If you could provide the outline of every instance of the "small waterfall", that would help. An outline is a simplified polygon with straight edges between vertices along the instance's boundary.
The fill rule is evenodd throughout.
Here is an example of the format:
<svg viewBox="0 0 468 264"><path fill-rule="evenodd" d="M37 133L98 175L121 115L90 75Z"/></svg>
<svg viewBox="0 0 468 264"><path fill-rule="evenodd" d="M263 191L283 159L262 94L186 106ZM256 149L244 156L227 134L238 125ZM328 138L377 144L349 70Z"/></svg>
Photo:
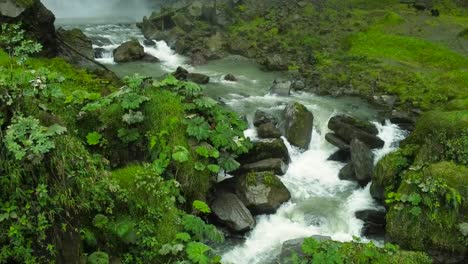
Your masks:
<svg viewBox="0 0 468 264"><path fill-rule="evenodd" d="M326 111L308 103L307 107L316 115L315 125L309 150L302 152L289 144L283 137L291 156L291 162L287 173L280 178L292 194L292 199L281 207L275 214L257 216L255 228L248 234L244 243L233 248L223 254L223 263L241 264L246 263L257 264L274 263L281 250L281 244L287 240L317 235L331 236L334 241L351 241L354 235L360 237L363 222L355 217L355 212L367 209L380 209L369 193L370 184L364 188L360 188L356 183L339 180L338 175L339 171L345 164L326 160L337 149L324 139L327 129L326 125L329 119L336 112ZM405 138L405 132L387 121L384 125L376 123L379 133L379 137L386 141L383 149L375 150L376 162L386 154L394 150L400 141ZM238 106L253 98L247 98L242 102L233 100L230 104ZM257 102L264 99L257 98ZM255 134L250 130L248 134ZM269 100L271 105L275 103Z"/></svg>

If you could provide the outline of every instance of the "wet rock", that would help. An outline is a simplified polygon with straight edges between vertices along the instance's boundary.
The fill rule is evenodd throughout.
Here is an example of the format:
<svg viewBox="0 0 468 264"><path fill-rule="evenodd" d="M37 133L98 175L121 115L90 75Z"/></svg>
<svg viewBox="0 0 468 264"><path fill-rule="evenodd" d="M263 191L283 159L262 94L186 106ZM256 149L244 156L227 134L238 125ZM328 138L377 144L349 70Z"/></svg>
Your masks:
<svg viewBox="0 0 468 264"><path fill-rule="evenodd" d="M253 122L255 127L259 127L260 125L268 123L272 123L275 125L277 124L277 120L271 115L262 111L258 110L255 113Z"/></svg>
<svg viewBox="0 0 468 264"><path fill-rule="evenodd" d="M195 83L200 84L208 84L210 80L210 77L206 75L198 73L190 73L188 76L188 80Z"/></svg>
<svg viewBox="0 0 468 264"><path fill-rule="evenodd" d="M362 234L369 237L376 236L384 236L385 234L385 229L386 223L385 214L387 214L383 211L373 210L362 210L364 211L359 211L355 213L356 218L360 219L360 220L364 221L364 225L362 230Z"/></svg>
<svg viewBox="0 0 468 264"><path fill-rule="evenodd" d="M142 59L141 60L145 62L152 63L156 63L161 61L157 58L151 55L146 53Z"/></svg>
<svg viewBox="0 0 468 264"><path fill-rule="evenodd" d="M281 132L274 124L270 122L270 123L263 124L257 127L257 133L260 138L280 138L281 136Z"/></svg>
<svg viewBox="0 0 468 264"><path fill-rule="evenodd" d="M198 51L192 52L190 56L190 64L194 66L196 66L203 65L207 63L207 55L203 51L199 50Z"/></svg>
<svg viewBox="0 0 468 264"><path fill-rule="evenodd" d="M327 159L327 160L331 161L335 161L339 162L346 163L350 161L350 152L348 151L338 150Z"/></svg>
<svg viewBox="0 0 468 264"><path fill-rule="evenodd" d="M133 40L126 42L121 45L113 51L114 57L114 61L118 63L122 63L141 60L145 55L144 48L137 40Z"/></svg>
<svg viewBox="0 0 468 264"><path fill-rule="evenodd" d="M352 162L350 162L344 166L340 171L338 176L340 180L356 181L356 175L354 166Z"/></svg>
<svg viewBox="0 0 468 264"><path fill-rule="evenodd" d="M361 186L364 186L371 181L373 173L374 163L373 165L374 156L370 149L364 143L357 139L353 139L350 146L351 148L351 159L355 170L356 178Z"/></svg>
<svg viewBox="0 0 468 264"><path fill-rule="evenodd" d="M241 155L238 159L242 164L255 162L263 160L272 158L281 159L283 162L288 163L290 158L287 148L282 139L263 139L254 142L251 150L246 154Z"/></svg>
<svg viewBox="0 0 468 264"><path fill-rule="evenodd" d="M275 173L277 175L284 175L286 172L288 167L286 163L281 159L277 158L268 158L270 159L266 159L255 162L242 165L239 169L233 172L234 175L238 175L250 172L271 171Z"/></svg>
<svg viewBox="0 0 468 264"><path fill-rule="evenodd" d="M291 144L300 148L304 149L308 149L311 139L312 135L313 123L314 118L312 113L303 105L296 102L297 103L288 104L284 112L285 124L285 136Z"/></svg>
<svg viewBox="0 0 468 264"><path fill-rule="evenodd" d="M355 138L366 144L369 148L382 148L384 145L384 141L377 137L378 131L376 127L372 124L368 122L362 121L350 116L344 115L338 115L331 118L328 124L328 128L334 132L344 143L349 144Z"/></svg>
<svg viewBox="0 0 468 264"><path fill-rule="evenodd" d="M237 78L232 74L228 74L224 76L224 80L234 82L238 81L237 80Z"/></svg>
<svg viewBox="0 0 468 264"><path fill-rule="evenodd" d="M157 43L153 40L149 39L144 39L143 43L145 46L149 46L149 47L157 45L155 44Z"/></svg>
<svg viewBox="0 0 468 264"><path fill-rule="evenodd" d="M327 133L325 136L325 138L328 142L337 147L342 151L347 152L349 153L350 149L350 147L348 143L347 143L337 135L333 133Z"/></svg>
<svg viewBox="0 0 468 264"><path fill-rule="evenodd" d="M199 84L205 84L209 83L210 79L210 77L206 75L197 73L190 73L184 68L179 66L173 74L178 80L185 81L190 81Z"/></svg>
<svg viewBox="0 0 468 264"><path fill-rule="evenodd" d="M306 256L303 252L302 249L302 245L304 242L305 238L297 238L299 239L294 239L285 241L282 246L280 255L278 258L278 260L280 264L291 264L296 262L293 262L292 257L294 254L301 258L302 256L302 258ZM331 237L327 236L322 236L316 235L311 237L321 242L331 240Z"/></svg>
<svg viewBox="0 0 468 264"><path fill-rule="evenodd" d="M269 92L272 94L274 94L282 96L289 96L291 91L291 87L292 85L291 81L287 81L275 80L270 88Z"/></svg>
<svg viewBox="0 0 468 264"><path fill-rule="evenodd" d="M395 110L393 110L390 117L390 121L395 124L399 125L402 128L408 130L414 130L415 124L417 119L416 115L410 112Z"/></svg>
<svg viewBox="0 0 468 264"><path fill-rule="evenodd" d="M292 83L292 87L291 88L296 91L301 91L305 89L306 87L305 83L303 83L305 82L301 80L297 80Z"/></svg>
<svg viewBox="0 0 468 264"><path fill-rule="evenodd" d="M278 177L271 172L265 171L267 172L254 172L242 175L236 178L236 183L235 187L236 193L240 199L252 213L254 215L275 213L276 211L283 203L288 201L291 197L290 193Z"/></svg>
<svg viewBox="0 0 468 264"><path fill-rule="evenodd" d="M61 42L65 46L61 52L61 57L65 58L68 61L75 65L79 64L79 61L83 59L92 60L94 59L94 51L92 46L92 42L80 29L76 29L66 30L60 27L57 31L57 35Z"/></svg>
<svg viewBox="0 0 468 264"><path fill-rule="evenodd" d="M104 52L105 54L105 49L103 48L95 48L94 51L94 58L103 58Z"/></svg>
<svg viewBox="0 0 468 264"><path fill-rule="evenodd" d="M378 201L383 202L385 198L385 190L383 186L379 184L375 183L377 182L372 182L370 188L370 193L372 197Z"/></svg>
<svg viewBox="0 0 468 264"><path fill-rule="evenodd" d="M218 218L221 223L225 225L233 231L238 232L245 232L251 230L255 224L255 220L250 212L242 202L235 194L227 192L218 192L215 196L213 203L210 205L214 215Z"/></svg>

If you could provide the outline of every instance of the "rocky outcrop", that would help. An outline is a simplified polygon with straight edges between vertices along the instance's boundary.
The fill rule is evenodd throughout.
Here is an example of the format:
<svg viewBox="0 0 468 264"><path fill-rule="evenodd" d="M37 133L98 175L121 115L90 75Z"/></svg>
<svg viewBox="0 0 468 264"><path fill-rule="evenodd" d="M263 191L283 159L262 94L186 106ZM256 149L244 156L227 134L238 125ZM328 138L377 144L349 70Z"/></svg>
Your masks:
<svg viewBox="0 0 468 264"><path fill-rule="evenodd" d="M284 130L285 132L285 136L291 144L300 148L304 149L308 149L311 139L312 135L313 123L314 118L312 113L303 105L298 102L287 105L287 106L284 112L285 126Z"/></svg>
<svg viewBox="0 0 468 264"><path fill-rule="evenodd" d="M364 143L357 139L353 139L351 143L351 158L353 166L354 166L355 176L360 185L364 186L371 181L373 173L374 163L374 156L370 149Z"/></svg>
<svg viewBox="0 0 468 264"><path fill-rule="evenodd" d="M141 60L145 55L144 48L137 40L132 40L126 42L122 44L117 48L113 51L114 59L114 61L118 63L122 63Z"/></svg>
<svg viewBox="0 0 468 264"><path fill-rule="evenodd" d="M59 55L73 65L77 65L81 67L88 67L93 63L95 56L95 51L93 50L92 41L79 29L66 30L60 27L57 31L57 36L60 42Z"/></svg>
<svg viewBox="0 0 468 264"><path fill-rule="evenodd" d="M221 223L225 225L233 231L238 232L245 232L253 228L255 221L252 216L250 212L236 195L232 193L220 191L215 196L215 198L211 206L213 213Z"/></svg>
<svg viewBox="0 0 468 264"><path fill-rule="evenodd" d="M240 200L241 200L254 215L263 214L270 214L275 212L283 203L288 201L291 197L290 193L278 177L271 172L253 172L237 177L235 180L235 191Z"/></svg>
<svg viewBox="0 0 468 264"><path fill-rule="evenodd" d="M185 81L190 81L199 84L205 84L209 83L210 79L210 77L206 75L198 73L189 73L186 69L182 67L178 67L174 73L173 74L178 80Z"/></svg>
<svg viewBox="0 0 468 264"><path fill-rule="evenodd" d="M306 256L303 252L302 249L302 245L304 242L305 238L297 238L299 239L294 239L285 241L282 245L281 252L278 258L278 263L285 264L290 264L295 263L292 258L293 255L297 255L298 257L302 258ZM326 241L331 240L331 237L327 236L322 236L316 235L311 237L315 239L315 240L320 241Z"/></svg>
<svg viewBox="0 0 468 264"><path fill-rule="evenodd" d="M349 151L349 145L354 138L358 139L369 147L373 149L374 148L380 148L384 146L384 141L377 137L378 131L374 124L364 121L363 121L347 115L338 115L331 118L328 124L328 128L334 132L327 135L326 137L327 141L345 151Z"/></svg>
<svg viewBox="0 0 468 264"><path fill-rule="evenodd" d="M263 160L272 158L281 159L283 162L288 163L290 159L287 147L281 139L264 139L253 142L253 148L246 154L241 155L238 159L242 164L256 162Z"/></svg>
<svg viewBox="0 0 468 264"><path fill-rule="evenodd" d="M27 32L27 36L31 39L37 40L38 42L42 44L43 48L39 55L50 57L55 57L58 53L58 44L54 25L55 17L52 12L45 7L39 0L22 1L18 0L2 0L0 3L0 24L7 23L21 23L23 29Z"/></svg>

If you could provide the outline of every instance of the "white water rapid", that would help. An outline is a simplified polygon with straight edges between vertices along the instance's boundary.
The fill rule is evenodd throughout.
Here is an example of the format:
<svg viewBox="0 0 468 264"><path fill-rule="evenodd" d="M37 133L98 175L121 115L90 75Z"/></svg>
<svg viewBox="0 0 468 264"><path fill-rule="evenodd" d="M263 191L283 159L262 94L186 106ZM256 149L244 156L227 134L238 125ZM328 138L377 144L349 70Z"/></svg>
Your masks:
<svg viewBox="0 0 468 264"><path fill-rule="evenodd" d="M122 43L131 39L137 39L143 44L144 39L136 25L115 23L90 24L86 23L78 25L93 42L95 48L103 48L104 57L96 60L106 64L119 75L128 75L136 73L147 76L158 77L165 73L173 71L179 66L183 66L192 71L207 74L211 79L210 84L206 85L205 90L208 95L222 100L229 107L251 121L256 110L262 110L280 118L287 102L296 101L306 106L314 115L314 126L312 139L309 149L303 152L293 147L284 139L292 159L286 174L280 178L292 194L292 199L281 207L275 214L258 216L256 225L252 231L246 234L245 240L232 246L220 245L219 249L225 264L265 264L274 263L280 252L282 243L287 240L315 235L329 236L338 241L349 241L355 236L360 237L363 222L355 217L355 211L367 209L381 209L370 196L369 187L361 188L355 183L347 181L341 181L338 177L339 170L346 164L327 160L329 156L338 149L325 141L324 136L328 132L327 123L333 115L344 113L366 120L377 120L377 111L357 98L338 98L322 97L305 93L294 93L289 97L269 95L268 88L276 77L281 77L280 73L263 72L251 61L244 58L233 57L211 62L206 65L195 67L185 65L186 58L177 54L163 41L157 41L155 46L144 46L146 52L160 59L161 63L134 62L122 64L115 64L111 52ZM388 122L384 124L375 122L380 136L385 142L384 148L374 151L376 161L395 149L400 141L406 136L404 131ZM227 82L222 79L228 72L238 77L238 82ZM256 140L256 130L251 128L245 132L252 140ZM68 28L77 26L62 24Z"/></svg>

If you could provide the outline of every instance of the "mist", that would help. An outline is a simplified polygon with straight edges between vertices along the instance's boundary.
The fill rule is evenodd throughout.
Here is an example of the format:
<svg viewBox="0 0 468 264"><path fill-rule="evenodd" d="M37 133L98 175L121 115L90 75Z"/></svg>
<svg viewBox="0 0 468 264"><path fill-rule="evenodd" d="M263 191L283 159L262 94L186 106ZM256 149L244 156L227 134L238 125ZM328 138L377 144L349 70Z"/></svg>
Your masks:
<svg viewBox="0 0 468 264"><path fill-rule="evenodd" d="M156 7L156 1L152 0L42 0L45 6L53 12L57 18L61 19L64 18L85 18L108 17L123 17L138 20L147 15Z"/></svg>

